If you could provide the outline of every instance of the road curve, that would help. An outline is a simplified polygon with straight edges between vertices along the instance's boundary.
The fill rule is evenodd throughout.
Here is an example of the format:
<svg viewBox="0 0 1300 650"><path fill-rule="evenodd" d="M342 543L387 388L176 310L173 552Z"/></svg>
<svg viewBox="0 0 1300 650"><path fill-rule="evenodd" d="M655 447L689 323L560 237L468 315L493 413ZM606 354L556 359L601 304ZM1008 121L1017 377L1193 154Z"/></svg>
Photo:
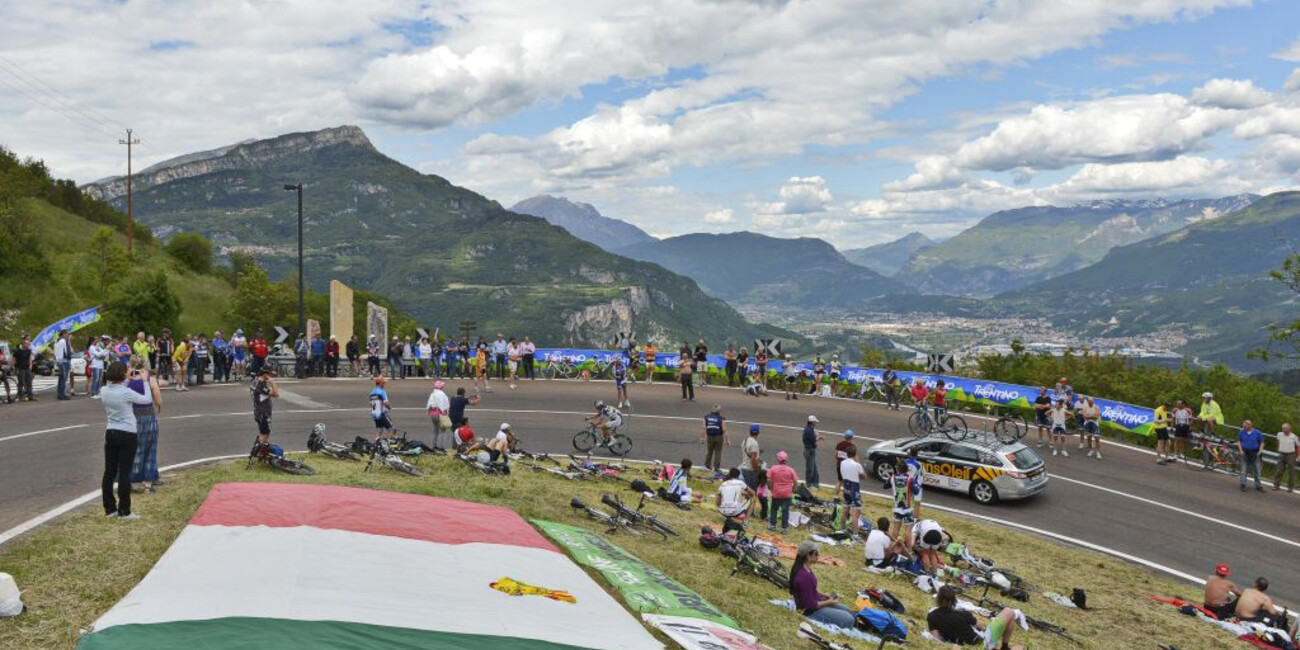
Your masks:
<svg viewBox="0 0 1300 650"><path fill-rule="evenodd" d="M1099 546L1190 576L1205 576L1216 562L1229 562L1244 581L1258 574L1270 577L1273 595L1283 602L1300 602L1300 568L1285 560L1300 550L1300 523L1293 514L1300 503L1293 493L1238 491L1235 478L1157 464L1149 451L1108 445L1103 462L1080 456L1047 459L1052 481L1042 496L983 508L964 496L927 489L927 502L1036 529L1058 536ZM790 451L802 476L799 436L805 416L816 413L827 436L819 457L823 482L834 476L831 448L845 428L853 428L860 439L881 440L906 435L904 415L873 404L806 397L794 403L775 396L754 399L731 389L711 387L698 391L697 402L683 402L674 384L633 385L634 411L626 431L636 440L632 457L673 461L689 456L699 461L701 418L712 403L720 403L730 422L732 445L723 451L726 464L739 463L739 441L751 422L761 423L765 458L782 448ZM102 470L103 408L86 397L59 403L51 398L0 408L0 532L97 488ZM489 433L502 421L510 422L529 450L565 452L595 398L613 400L609 382L524 382L513 392L500 383L469 415L480 434ZM197 387L188 393L164 392L159 465L245 452L252 438L251 402L243 383ZM340 441L371 432L366 401L368 381L315 379L283 383L284 396L275 404L275 439L289 449L302 448L312 424L325 422L331 439ZM398 427L427 438L431 435L423 407L431 384L426 380L398 380L388 384Z"/></svg>

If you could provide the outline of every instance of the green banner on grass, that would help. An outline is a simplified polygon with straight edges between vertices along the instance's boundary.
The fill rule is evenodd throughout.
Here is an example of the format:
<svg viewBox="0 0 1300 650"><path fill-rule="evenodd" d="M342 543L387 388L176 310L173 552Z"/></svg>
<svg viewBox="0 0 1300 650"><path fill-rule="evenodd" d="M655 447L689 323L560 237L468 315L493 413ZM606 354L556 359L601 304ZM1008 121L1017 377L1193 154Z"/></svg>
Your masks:
<svg viewBox="0 0 1300 650"><path fill-rule="evenodd" d="M599 571L609 583L617 589L630 607L642 613L702 619L739 629L739 624L693 591L669 577L660 570L613 544L599 534L585 529L547 521L532 519L532 523L571 555L579 563Z"/></svg>

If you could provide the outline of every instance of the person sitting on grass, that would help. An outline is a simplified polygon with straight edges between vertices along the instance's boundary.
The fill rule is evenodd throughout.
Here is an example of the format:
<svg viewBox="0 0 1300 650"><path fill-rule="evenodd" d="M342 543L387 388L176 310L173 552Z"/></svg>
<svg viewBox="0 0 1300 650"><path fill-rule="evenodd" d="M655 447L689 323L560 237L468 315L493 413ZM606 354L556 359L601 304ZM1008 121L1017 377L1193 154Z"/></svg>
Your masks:
<svg viewBox="0 0 1300 650"><path fill-rule="evenodd" d="M1215 574L1206 579L1203 603L1203 607L1222 620L1230 618L1235 614L1237 601L1242 592L1227 576L1231 573L1228 565L1222 562L1216 566Z"/></svg>
<svg viewBox="0 0 1300 650"><path fill-rule="evenodd" d="M744 390L745 395L759 397L764 397L768 395L767 387L762 383L758 381L754 381L746 386Z"/></svg>
<svg viewBox="0 0 1300 650"><path fill-rule="evenodd" d="M795 604L796 610L811 620L845 629L855 629L855 615L852 609L839 602L837 594L823 595L817 590L818 582L809 565L819 559L820 545L812 541L804 541L799 544L789 577L790 589Z"/></svg>
<svg viewBox="0 0 1300 650"><path fill-rule="evenodd" d="M467 454L477 446L475 440L475 433L470 426L470 422L468 417L464 417L461 424L457 429L454 437L457 453L462 454Z"/></svg>
<svg viewBox="0 0 1300 650"><path fill-rule="evenodd" d="M964 645L980 645L989 650L1024 650L1023 646L1010 646L1009 642L1016 617L1013 610L1005 608L991 619L987 627L976 620L971 612L957 608L957 599L956 592L951 586L945 585L940 587L936 595L936 607L927 614L927 627L931 636L944 643L951 643L954 650Z"/></svg>
<svg viewBox="0 0 1300 650"><path fill-rule="evenodd" d="M728 470L727 479L719 486L715 502L720 513L726 518L742 518L748 515L755 493L740 478L739 469L733 467Z"/></svg>
<svg viewBox="0 0 1300 650"><path fill-rule="evenodd" d="M865 552L865 560L867 571L878 572L887 570L901 554L900 543L889 534L890 522L887 517L879 517L876 522L876 526L868 534L864 544Z"/></svg>
<svg viewBox="0 0 1300 650"><path fill-rule="evenodd" d="M502 423L495 437L487 443L486 447L489 454L489 462L497 462L508 463L509 457L509 452L516 442L514 435L508 423Z"/></svg>
<svg viewBox="0 0 1300 650"><path fill-rule="evenodd" d="M688 484L689 476L693 463L690 458L684 458L671 476L667 490L663 496L665 500L675 503L690 503L692 499L692 491Z"/></svg>

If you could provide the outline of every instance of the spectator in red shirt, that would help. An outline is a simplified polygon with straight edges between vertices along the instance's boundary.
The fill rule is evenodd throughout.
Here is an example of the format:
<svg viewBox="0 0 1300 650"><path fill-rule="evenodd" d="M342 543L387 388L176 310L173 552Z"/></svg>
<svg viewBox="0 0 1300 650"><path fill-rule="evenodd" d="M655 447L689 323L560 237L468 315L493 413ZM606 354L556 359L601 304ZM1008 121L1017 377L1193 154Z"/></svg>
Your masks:
<svg viewBox="0 0 1300 650"><path fill-rule="evenodd" d="M847 449L853 445L854 433L852 429L848 429L843 433L844 439L836 444L835 449L837 480L843 480L838 469L843 460L847 459Z"/></svg>
<svg viewBox="0 0 1300 650"><path fill-rule="evenodd" d="M784 451L779 451L776 456L778 464L770 468L767 473L767 483L771 493L772 506L769 510L770 516L768 530L776 530L777 512L781 511L781 530L783 534L788 532L789 522L789 511L795 487L798 482L797 472L787 464L788 454Z"/></svg>
<svg viewBox="0 0 1300 650"><path fill-rule="evenodd" d="M919 406L923 405L930 394L922 378L917 378L910 390L911 395L915 404Z"/></svg>
<svg viewBox="0 0 1300 650"><path fill-rule="evenodd" d="M331 335L327 343L325 352L326 374L330 377L337 377L340 353L340 346L335 336Z"/></svg>

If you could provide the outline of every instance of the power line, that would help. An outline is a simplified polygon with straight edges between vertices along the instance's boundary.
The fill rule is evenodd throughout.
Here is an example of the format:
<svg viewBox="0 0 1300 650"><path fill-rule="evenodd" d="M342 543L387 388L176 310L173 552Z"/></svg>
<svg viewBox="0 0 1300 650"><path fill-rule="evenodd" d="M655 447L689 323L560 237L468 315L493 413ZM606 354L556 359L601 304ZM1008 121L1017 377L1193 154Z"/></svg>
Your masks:
<svg viewBox="0 0 1300 650"><path fill-rule="evenodd" d="M88 106L84 106L11 59L0 54L0 69L4 69L12 75L24 82L30 87L53 99L69 109L97 122L105 122L115 125L121 129L127 128L112 118L101 112Z"/></svg>
<svg viewBox="0 0 1300 650"><path fill-rule="evenodd" d="M68 110L46 99L32 94L4 77L0 77L0 84L3 84L36 104L72 121L89 130L105 134L117 135L115 131L109 130L106 125L89 119L77 113Z"/></svg>

